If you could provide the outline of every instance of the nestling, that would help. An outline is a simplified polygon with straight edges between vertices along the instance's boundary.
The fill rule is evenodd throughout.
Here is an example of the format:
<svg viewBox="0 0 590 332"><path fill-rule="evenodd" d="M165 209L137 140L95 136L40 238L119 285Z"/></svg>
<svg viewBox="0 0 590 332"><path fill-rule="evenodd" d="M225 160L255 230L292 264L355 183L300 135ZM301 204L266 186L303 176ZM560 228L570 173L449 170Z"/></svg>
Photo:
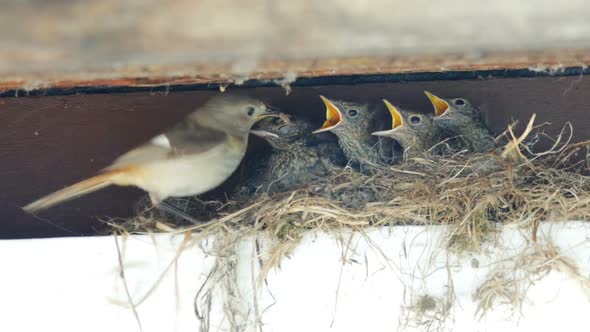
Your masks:
<svg viewBox="0 0 590 332"><path fill-rule="evenodd" d="M326 176L329 172L331 165L329 158L321 156L316 146L310 146L306 144L307 138L311 133L307 124L303 121L294 121L284 122L280 119L268 119L261 122L257 128L270 134L260 134L272 147L272 151L264 158L256 158L253 164L247 166L250 171L245 182L246 190L251 191L253 189L268 192L286 191L308 183L319 177Z"/></svg>
<svg viewBox="0 0 590 332"><path fill-rule="evenodd" d="M385 99L383 101L387 107L392 117L392 129L384 131L374 132L372 135L389 137L398 142L402 147L404 151L404 158L413 158L425 156L429 150L436 144L439 136L431 115L423 114L411 111L403 110L395 106Z"/></svg>
<svg viewBox="0 0 590 332"><path fill-rule="evenodd" d="M484 123L480 110L474 106L466 98L457 98L445 99L438 97L426 90L425 93L433 105L434 109L434 123L446 136L453 137L458 137L468 150L472 152L486 152L494 149L496 145L493 135Z"/></svg>
<svg viewBox="0 0 590 332"><path fill-rule="evenodd" d="M323 96L320 96L326 107L326 119L321 128L313 132L317 133L329 131L335 134L338 138L339 144L347 158L355 164L366 165L375 165L386 160L389 156L380 152L379 141L377 137L371 135L373 127L372 115L368 104L364 104L346 101L338 100L331 101Z"/></svg>

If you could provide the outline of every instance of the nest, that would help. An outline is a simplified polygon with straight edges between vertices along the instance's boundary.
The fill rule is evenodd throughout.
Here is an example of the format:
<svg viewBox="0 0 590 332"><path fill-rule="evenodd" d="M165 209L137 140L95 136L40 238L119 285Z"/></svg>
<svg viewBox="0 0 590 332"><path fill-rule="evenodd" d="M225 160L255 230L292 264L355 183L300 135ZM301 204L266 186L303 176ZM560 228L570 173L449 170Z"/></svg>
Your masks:
<svg viewBox="0 0 590 332"><path fill-rule="evenodd" d="M568 124L558 136L552 139L550 148L540 152L533 151L541 137L548 138L541 131L532 135L534 116L522 135L516 138L510 125L507 131L498 137L499 149L491 153L474 154L461 151L424 158L414 158L395 166L375 166L369 172L361 173L351 168L335 169L332 174L290 191L268 194L263 192L240 200L211 201L198 199L178 199L174 204L200 219L209 221L199 225L179 225L178 221L148 207L136 217L123 223L112 223L116 230L133 233L150 232L180 232L191 231L204 235L220 232L238 232L244 236L263 232L280 243L297 242L307 231L349 228L354 230L391 225L452 225L448 246L456 249L477 247L482 239L493 231L497 223L516 223L531 227L533 241L536 236L536 226L540 221L590 220L590 178L588 174L590 162L590 142L570 143L573 128Z"/></svg>
<svg viewBox="0 0 590 332"><path fill-rule="evenodd" d="M182 221L161 213L150 206L147 199L139 205L143 207L136 217L121 223L111 221L115 234L166 232L185 236L174 260L161 275L169 271L184 249L191 245L201 246L203 238L214 236L213 246L206 251L216 257L216 262L195 298L195 314L203 324L202 331L208 331L212 297L220 295L214 291L221 290L228 321L237 324L239 315L252 309L259 315L257 304L243 311L236 307L235 295L238 291L236 260L240 241L251 236L256 240L256 253L252 259L258 263L258 285L265 281L268 273L293 251L306 233L320 231L341 235L344 228L364 235L369 228L399 225L446 225L450 233L442 244L454 252L479 249L483 240L493 234L499 224L517 224L530 233L528 237L534 245L512 259L498 263L474 296L478 303L477 315L481 317L499 302L506 302L518 309L530 284L551 269L570 273L588 289L590 282L578 272L576 265L560 255L555 246L544 247L537 239L537 229L541 221L590 220L590 141L571 144L572 126L567 124L557 137L551 138L540 132L533 133L534 116L520 137L515 137L512 126L496 140L501 148L489 153L474 154L463 151L439 153L449 148L434 147L435 155L428 158L414 158L393 166L375 166L362 173L348 167L332 170L331 174L286 192L261 193L240 199L206 200L196 198L178 199L172 203L197 218L208 221L198 225L181 225ZM454 290L450 282L445 300L426 295L419 298L416 304L408 308L408 319L431 330L448 320L454 299ZM549 148L542 151L535 149L543 139L549 139ZM130 308L135 308L145 297L135 304L129 295Z"/></svg>

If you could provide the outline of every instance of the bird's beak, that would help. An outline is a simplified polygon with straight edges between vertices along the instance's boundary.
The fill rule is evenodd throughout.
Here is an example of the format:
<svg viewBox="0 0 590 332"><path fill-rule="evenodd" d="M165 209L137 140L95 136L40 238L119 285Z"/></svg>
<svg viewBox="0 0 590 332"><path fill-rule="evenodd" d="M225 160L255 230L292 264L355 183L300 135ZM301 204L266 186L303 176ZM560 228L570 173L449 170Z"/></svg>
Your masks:
<svg viewBox="0 0 590 332"><path fill-rule="evenodd" d="M391 136L395 130L403 125L403 119L400 112L398 111L396 107L387 100L383 98L383 101L388 109L392 117L392 129L389 130L373 132L372 135L379 136Z"/></svg>
<svg viewBox="0 0 590 332"><path fill-rule="evenodd" d="M394 105L391 104L388 100L384 99L383 98L383 102L384 102L392 117L392 129L395 129L403 125L403 120L401 114Z"/></svg>
<svg viewBox="0 0 590 332"><path fill-rule="evenodd" d="M272 106L267 106L266 110L261 114L256 117L256 120L260 120L264 118L271 117L279 117L281 113L279 112L278 108L270 107Z"/></svg>
<svg viewBox="0 0 590 332"><path fill-rule="evenodd" d="M424 91L424 92L431 102L434 107L435 117L441 116L442 115L446 112L449 107L449 104L444 100L427 91Z"/></svg>
<svg viewBox="0 0 590 332"><path fill-rule="evenodd" d="M279 113L278 117L284 122L282 123L288 124L292 123L291 119L290 119L289 115L288 115L284 113Z"/></svg>
<svg viewBox="0 0 590 332"><path fill-rule="evenodd" d="M384 136L388 137L392 135L394 131L393 129L389 129L391 130L377 131L372 133L372 135L377 136Z"/></svg>
<svg viewBox="0 0 590 332"><path fill-rule="evenodd" d="M318 129L312 132L315 133L313 134L331 130L340 124L342 118L340 110L329 100L323 96L320 97L326 106L326 119L321 128Z"/></svg>
<svg viewBox="0 0 590 332"><path fill-rule="evenodd" d="M277 134L266 131L260 130L250 130L250 133L260 137L263 138L279 138L279 136Z"/></svg>

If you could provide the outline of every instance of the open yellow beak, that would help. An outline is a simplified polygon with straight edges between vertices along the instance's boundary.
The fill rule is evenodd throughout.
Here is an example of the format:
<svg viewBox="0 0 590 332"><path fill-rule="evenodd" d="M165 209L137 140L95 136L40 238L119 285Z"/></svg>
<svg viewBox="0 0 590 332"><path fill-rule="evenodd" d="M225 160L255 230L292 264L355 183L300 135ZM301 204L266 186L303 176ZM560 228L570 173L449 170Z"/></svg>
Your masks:
<svg viewBox="0 0 590 332"><path fill-rule="evenodd" d="M449 104L444 100L427 91L424 91L424 92L431 102L433 104L434 108L435 116L440 116L446 112L449 107Z"/></svg>
<svg viewBox="0 0 590 332"><path fill-rule="evenodd" d="M403 119L400 112L398 111L396 107L387 100L383 98L383 101L387 107L392 117L392 129L383 131L379 131L372 133L372 135L379 136L390 136L396 128L397 128L403 125Z"/></svg>
<svg viewBox="0 0 590 332"><path fill-rule="evenodd" d="M394 105L391 104L388 100L384 99L383 100L390 113L392 116L392 129L394 129L402 125L404 123L403 122L401 114Z"/></svg>
<svg viewBox="0 0 590 332"><path fill-rule="evenodd" d="M320 95L320 97L326 106L326 119L321 128L317 129L312 133L317 133L331 130L338 125L341 121L341 114L339 109L329 100L323 96Z"/></svg>

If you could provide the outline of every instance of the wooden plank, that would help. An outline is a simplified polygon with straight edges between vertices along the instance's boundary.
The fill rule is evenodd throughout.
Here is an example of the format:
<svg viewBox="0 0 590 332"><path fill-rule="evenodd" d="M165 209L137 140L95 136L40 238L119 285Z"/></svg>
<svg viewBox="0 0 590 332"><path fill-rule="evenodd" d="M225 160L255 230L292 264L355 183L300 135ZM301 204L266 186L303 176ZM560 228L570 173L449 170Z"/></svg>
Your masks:
<svg viewBox="0 0 590 332"><path fill-rule="evenodd" d="M470 71L527 70L533 75L561 75L567 68L578 68L584 71L590 64L590 52L586 50L561 50L555 51L491 53L477 57L452 54L434 56L426 55L387 57L349 57L307 60L263 60L250 68L248 72L242 73L236 72L232 65L227 63L223 64L214 63L186 65L167 65L151 66L148 71L144 68L130 67L99 71L82 71L48 75L47 73L12 73L0 77L0 93L19 90L21 95L38 90L42 94L48 89L81 89L89 87L136 88L176 87L186 85L201 85L211 87L232 83L239 85L249 80L278 85L294 82L297 83L296 79L319 77L330 77L359 75L466 72Z"/></svg>

